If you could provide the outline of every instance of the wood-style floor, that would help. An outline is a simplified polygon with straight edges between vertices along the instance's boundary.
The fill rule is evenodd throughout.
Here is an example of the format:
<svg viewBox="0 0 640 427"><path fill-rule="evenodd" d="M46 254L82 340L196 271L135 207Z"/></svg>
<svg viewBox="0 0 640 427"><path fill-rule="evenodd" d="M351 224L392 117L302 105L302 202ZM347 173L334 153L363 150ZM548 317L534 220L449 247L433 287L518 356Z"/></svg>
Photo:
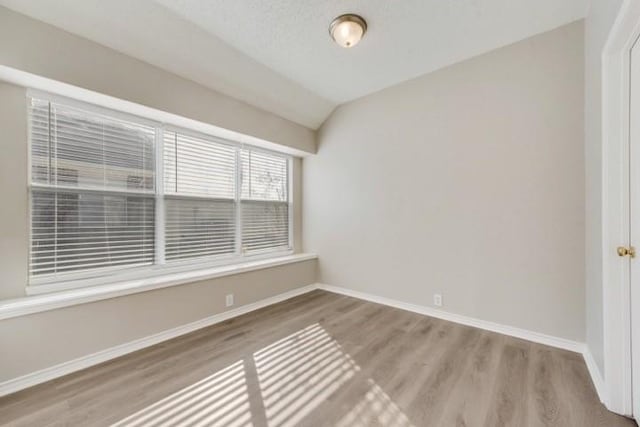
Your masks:
<svg viewBox="0 0 640 427"><path fill-rule="evenodd" d="M0 399L0 424L31 426L87 426L92 425L143 426L417 426L634 426L635 422L610 413L600 404L581 356L576 354L461 325L326 292L315 291L266 308Z"/></svg>

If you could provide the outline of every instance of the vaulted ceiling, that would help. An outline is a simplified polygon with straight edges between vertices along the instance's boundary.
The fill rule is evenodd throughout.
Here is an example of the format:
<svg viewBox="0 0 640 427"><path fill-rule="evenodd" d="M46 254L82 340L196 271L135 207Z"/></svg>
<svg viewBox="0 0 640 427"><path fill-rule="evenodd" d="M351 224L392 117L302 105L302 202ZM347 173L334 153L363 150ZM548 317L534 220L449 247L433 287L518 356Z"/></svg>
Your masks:
<svg viewBox="0 0 640 427"><path fill-rule="evenodd" d="M582 18L586 15L588 0L232 0L61 0L55 1L29 0L0 0L1 5L94 41L311 128L317 128L337 105L421 75ZM347 12L358 13L368 21L368 30L362 42L352 49L342 49L333 43L327 30L332 18Z"/></svg>

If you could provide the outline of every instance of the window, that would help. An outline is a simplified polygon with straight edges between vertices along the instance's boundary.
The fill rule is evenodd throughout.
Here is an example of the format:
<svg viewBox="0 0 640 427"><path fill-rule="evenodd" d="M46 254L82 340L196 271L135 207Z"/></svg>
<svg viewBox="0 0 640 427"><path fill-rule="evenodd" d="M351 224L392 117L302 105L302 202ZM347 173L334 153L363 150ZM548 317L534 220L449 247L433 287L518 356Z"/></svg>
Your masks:
<svg viewBox="0 0 640 427"><path fill-rule="evenodd" d="M128 271L156 272L187 263L217 264L240 262L243 258L291 251L289 201L290 157L178 129L168 129L141 119L110 112L99 111L89 106L78 107L42 99L30 98L31 202L30 285L49 284L93 277L112 277Z"/></svg>

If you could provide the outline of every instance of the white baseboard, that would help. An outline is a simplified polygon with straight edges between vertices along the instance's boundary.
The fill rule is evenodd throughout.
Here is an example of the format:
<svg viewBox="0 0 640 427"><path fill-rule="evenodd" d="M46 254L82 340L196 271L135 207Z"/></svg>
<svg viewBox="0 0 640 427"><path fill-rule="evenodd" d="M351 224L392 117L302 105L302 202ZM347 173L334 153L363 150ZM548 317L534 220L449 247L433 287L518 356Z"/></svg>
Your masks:
<svg viewBox="0 0 640 427"><path fill-rule="evenodd" d="M404 302L346 288L323 284L317 284L318 288L331 292L337 293L385 305L457 323L482 329L530 341L558 348L580 353L583 353L585 347L583 343L523 329L452 313L426 306L418 305Z"/></svg>
<svg viewBox="0 0 640 427"><path fill-rule="evenodd" d="M181 326L66 362L51 367L0 383L0 397L98 364L159 343L264 307L271 305L316 289L320 289L433 317L506 335L550 346L580 353L582 354L601 402L605 402L605 390L603 378L588 348L582 343L527 330L483 320L452 313L424 306L404 302L346 288L322 284L312 284L218 314Z"/></svg>
<svg viewBox="0 0 640 427"><path fill-rule="evenodd" d="M184 325L133 341L94 353L10 380L0 383L0 397L87 368L124 355L203 328L291 298L317 289L317 285L313 284L280 294L218 314Z"/></svg>
<svg viewBox="0 0 640 427"><path fill-rule="evenodd" d="M583 352L583 357L589 373L599 398L602 403L607 407L606 389L604 379L598 366L591 352L587 345Z"/></svg>

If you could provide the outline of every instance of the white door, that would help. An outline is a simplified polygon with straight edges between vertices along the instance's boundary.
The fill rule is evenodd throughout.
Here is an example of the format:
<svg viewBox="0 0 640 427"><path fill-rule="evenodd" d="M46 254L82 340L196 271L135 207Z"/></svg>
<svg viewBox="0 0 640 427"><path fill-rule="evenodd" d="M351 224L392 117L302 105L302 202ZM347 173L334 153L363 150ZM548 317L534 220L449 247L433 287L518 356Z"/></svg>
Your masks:
<svg viewBox="0 0 640 427"><path fill-rule="evenodd" d="M630 74L630 159L629 169L630 173L630 249L639 252L633 257L633 251L630 255L630 292L629 299L631 319L632 396L634 417L640 420L640 44L637 40L631 51Z"/></svg>

